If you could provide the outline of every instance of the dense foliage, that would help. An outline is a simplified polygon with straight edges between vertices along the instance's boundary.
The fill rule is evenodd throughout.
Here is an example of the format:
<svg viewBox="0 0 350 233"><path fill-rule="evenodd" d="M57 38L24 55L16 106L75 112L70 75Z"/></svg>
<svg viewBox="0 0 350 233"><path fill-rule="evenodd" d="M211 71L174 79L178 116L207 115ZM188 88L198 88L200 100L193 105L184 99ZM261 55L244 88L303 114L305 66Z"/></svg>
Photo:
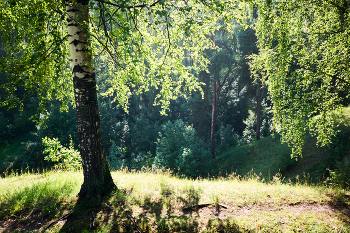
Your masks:
<svg viewBox="0 0 350 233"><path fill-rule="evenodd" d="M349 31L350 3L346 0L332 1L312 0L299 0L297 1L253 1L252 7L258 11L258 17L254 25L258 39L259 54L253 57L252 69L257 73L261 73L267 85L273 106L274 128L282 133L284 141L288 141L294 147L293 154L300 155L304 139L308 133L316 135L321 146L330 142L330 137L334 135L335 121L332 112L345 104L349 104L349 76L350 72L349 65Z"/></svg>
<svg viewBox="0 0 350 233"><path fill-rule="evenodd" d="M211 157L208 146L204 144L202 140L200 140L196 134L195 129L191 126L186 125L182 120L177 120L173 123L169 121L162 126L162 130L159 134L159 138L157 142L157 148L155 160L155 166L158 168L169 168L177 173L195 177L201 175L207 175L210 171L211 162Z"/></svg>

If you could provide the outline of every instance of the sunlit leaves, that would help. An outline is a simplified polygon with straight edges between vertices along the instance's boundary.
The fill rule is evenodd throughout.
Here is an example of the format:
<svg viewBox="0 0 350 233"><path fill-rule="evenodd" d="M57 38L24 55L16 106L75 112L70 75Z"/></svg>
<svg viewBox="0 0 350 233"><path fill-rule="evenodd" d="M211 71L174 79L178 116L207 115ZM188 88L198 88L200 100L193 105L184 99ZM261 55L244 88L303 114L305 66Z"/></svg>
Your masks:
<svg viewBox="0 0 350 233"><path fill-rule="evenodd" d="M301 150L305 136L309 133L316 135L320 145L324 145L330 142L330 138L334 133L335 120L333 116L333 111L341 107L343 103L348 103L350 82L349 77L350 72L349 63L350 59L349 46L350 41L349 34L349 1L318 1L308 0L286 1L270 1L269 5L266 1L254 1L258 9L258 20L255 25L258 37L258 44L260 51L258 56L253 57L252 67L255 72L261 72L265 78L273 104L274 122L276 130L283 134L283 139L294 146L294 155L301 155Z"/></svg>
<svg viewBox="0 0 350 233"><path fill-rule="evenodd" d="M67 49L65 41L66 35L65 24L61 21L63 6L58 4L55 0L49 1L35 0L27 1L18 1L2 1L0 4L1 9L0 18L0 35L2 46L6 52L1 60L0 70L6 73L8 82L1 86L8 92L7 98L1 101L2 106L6 105L9 107L16 105L22 101L13 93L17 87L21 86L26 89L26 96L33 92L39 97L40 105L43 109L46 100L57 99L64 101L68 101L72 99L71 84L67 78L69 74L67 67Z"/></svg>
<svg viewBox="0 0 350 233"><path fill-rule="evenodd" d="M218 16L207 6L195 1L163 1L151 7L129 8L125 6L151 5L153 1L148 3L134 1L123 3L119 10L112 5L102 4L93 9L91 24L93 38L96 38L95 50L107 60L114 61L111 63L107 63L109 79L111 88L106 91L104 95L114 95L119 104L126 107L128 93L133 92L141 93L148 90L149 85L159 89L159 93L154 104L160 104L165 112L170 100L176 98L180 95L200 88L200 84L196 80L195 75L197 71L206 69L208 61L203 54L204 49L211 47L212 43L207 36L211 30L215 29ZM190 59L194 61L191 66L185 64L184 61L190 53ZM100 17L101 11L107 16L103 22ZM109 30L102 30L101 26Z"/></svg>
<svg viewBox="0 0 350 233"><path fill-rule="evenodd" d="M141 93L147 91L151 85L159 90L160 95L155 99L155 104L161 104L165 110L171 99L200 88L200 84L196 80L196 72L206 69L208 61L203 54L204 50L212 46L212 42L207 35L218 27L216 23L219 19L232 17L229 10L234 1L168 1L164 0L156 1L133 1L129 0L117 1L90 1L89 3L90 16L89 33L92 44L91 51L105 67L103 74L109 76L106 80L110 83L110 87L104 94L114 96L120 105L126 108L128 103L128 97L132 93ZM0 69L8 74L8 83L2 86L8 91L8 100L2 101L2 105L10 105L21 101L12 94L17 86L24 86L27 91L38 92L43 107L46 99L58 99L62 101L73 99L72 85L68 67L68 50L65 11L63 1L48 0L24 0L22 1L3 1L0 5L2 9L0 21L1 41L6 51L5 59L1 59ZM184 60L192 60L191 65L185 64Z"/></svg>

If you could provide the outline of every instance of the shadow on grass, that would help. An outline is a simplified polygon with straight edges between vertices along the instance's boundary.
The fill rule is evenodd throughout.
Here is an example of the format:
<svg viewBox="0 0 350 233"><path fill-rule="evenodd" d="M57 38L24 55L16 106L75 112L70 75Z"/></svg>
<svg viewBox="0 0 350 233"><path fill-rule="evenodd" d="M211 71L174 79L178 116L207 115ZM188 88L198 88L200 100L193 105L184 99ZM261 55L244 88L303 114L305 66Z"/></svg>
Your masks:
<svg viewBox="0 0 350 233"><path fill-rule="evenodd" d="M95 232L157 232L161 233L170 232L199 232L206 229L206 232L240 232L238 225L231 219L222 220L218 218L207 220L199 217L198 209L194 209L186 212L182 211L183 207L199 205L200 195L200 191L191 186L185 189L181 195L175 193L169 185L165 184L161 184L160 191L161 196L146 195L139 198L137 194L133 194L133 189L126 189L117 191L109 198L108 203L102 204L98 210L94 210L98 213L96 216ZM90 217L95 213L89 211ZM69 231L72 232L82 232L80 228L78 231ZM67 232L62 228L62 232Z"/></svg>
<svg viewBox="0 0 350 233"><path fill-rule="evenodd" d="M198 232L207 227L208 232L239 232L234 222L228 220L222 221L218 219L203 223L198 217L198 212L192 210L190 214L181 211L181 207L194 205L198 204L200 197L200 191L191 186L184 190L181 196L177 196L171 188L167 185L161 185L161 196L157 198L151 196L147 196L138 197L134 194L132 189L126 189L115 192L103 202L96 202L89 205L83 204L72 200L67 203L67 196L71 196L75 189L75 184L67 182L63 184L55 186L48 182L41 182L19 190L0 202L0 232L7 232L87 232ZM68 213L73 209L73 211L69 216ZM232 231L232 229L237 229L237 231ZM177 203L175 207L173 203Z"/></svg>
<svg viewBox="0 0 350 233"><path fill-rule="evenodd" d="M162 183L156 194L139 194L131 188L127 189L121 189L113 193L102 202L96 202L89 205L81 205L81 203L75 203L75 199L70 198L76 190L77 182L64 182L55 185L54 182L45 181L24 188L20 188L4 199L0 200L0 232L58 232L146 232L242 232L246 228L241 222L239 227L234 214L228 215L227 211L212 205L200 204L202 190L190 185L180 190L175 188L172 184ZM331 215L343 222L342 226L350 228L350 196L348 192L341 191L332 193L331 200L328 204L337 214ZM66 219L60 219L73 209L73 213ZM195 208L200 206L206 206L203 208Z"/></svg>
<svg viewBox="0 0 350 233"><path fill-rule="evenodd" d="M327 204L330 206L335 210L337 211L340 217L340 219L344 224L345 225L350 228L350 194L349 192L337 191L339 192L335 192L334 195L329 195L331 199L331 201Z"/></svg>
<svg viewBox="0 0 350 233"><path fill-rule="evenodd" d="M240 232L238 225L231 219L220 219L216 217L210 220L204 219L199 217L198 209L194 209L186 212L182 211L183 207L188 206L194 206L198 204L200 199L200 191L191 186L184 190L180 195L175 193L169 185L161 184L161 196L146 195L141 197L133 193L133 189L121 189L115 192L100 205L82 206L77 203L72 214L65 223L59 232L145 232L157 232L161 233L170 232L199 232L205 229L208 232Z"/></svg>

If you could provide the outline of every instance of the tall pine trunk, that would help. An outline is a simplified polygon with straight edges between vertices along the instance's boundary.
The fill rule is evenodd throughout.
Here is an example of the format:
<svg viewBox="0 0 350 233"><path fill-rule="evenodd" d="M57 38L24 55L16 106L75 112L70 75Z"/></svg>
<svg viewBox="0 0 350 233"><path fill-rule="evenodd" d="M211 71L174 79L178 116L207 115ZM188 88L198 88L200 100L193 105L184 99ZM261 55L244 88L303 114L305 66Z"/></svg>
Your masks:
<svg viewBox="0 0 350 233"><path fill-rule="evenodd" d="M107 161L101 133L96 86L95 74L88 32L89 12L87 5L89 1L79 0L66 0L66 7L68 26L69 41L71 58L71 65L73 76L74 90L76 106L76 112L78 136L84 176L84 181L78 196L82 200L88 200L93 197L99 200L116 188L110 173L109 166Z"/></svg>
<svg viewBox="0 0 350 233"><path fill-rule="evenodd" d="M212 158L215 158L215 126L216 108L216 86L217 82L215 81L214 80L213 95L212 113L211 131L211 150Z"/></svg>
<svg viewBox="0 0 350 233"><path fill-rule="evenodd" d="M257 104L256 121L257 119L256 136L256 140L259 140L260 138L261 120L261 111L262 93L262 87L261 78L262 78L261 75L259 80L258 78L258 89Z"/></svg>

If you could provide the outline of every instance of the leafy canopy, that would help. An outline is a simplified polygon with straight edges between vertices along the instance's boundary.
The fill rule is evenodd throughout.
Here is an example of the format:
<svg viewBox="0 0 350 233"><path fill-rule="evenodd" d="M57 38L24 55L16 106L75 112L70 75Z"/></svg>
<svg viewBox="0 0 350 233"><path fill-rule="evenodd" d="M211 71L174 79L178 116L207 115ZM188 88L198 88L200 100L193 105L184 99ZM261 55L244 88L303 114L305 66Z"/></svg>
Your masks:
<svg viewBox="0 0 350 233"><path fill-rule="evenodd" d="M350 71L349 62L350 58L349 49L349 24L350 4L344 0L331 1L315 0L277 1L267 1L255 0L250 6L252 11L257 10L258 16L254 25L258 39L259 54L253 57L251 67L257 73L262 73L268 88L273 107L275 129L283 134L283 140L293 145L293 155L301 155L301 150L305 136L309 133L316 135L320 145L324 145L330 142L330 138L334 133L335 120L333 114L334 110L338 109L343 105L348 103L350 82L349 77Z"/></svg>
<svg viewBox="0 0 350 233"><path fill-rule="evenodd" d="M41 108L46 100L57 99L64 103L73 98L72 93L73 86L69 78L69 70L67 64L67 59L69 52L66 41L67 36L62 5L57 4L57 1L51 0L44 1L42 0L5 1L0 2L1 13L0 14L0 45L2 52L0 58L0 71L5 73L7 77L7 82L3 83L0 87L4 89L7 94L5 98L1 99L0 106L5 106L14 107L18 105L23 106L21 100L15 93L18 87L24 87L26 91L25 97L34 92L38 95L41 102Z"/></svg>
<svg viewBox="0 0 350 233"><path fill-rule="evenodd" d="M114 100L126 108L128 102L128 98L132 92L141 93L147 91L150 86L159 89L159 93L154 104L161 104L164 112L170 101L180 94L187 93L200 88L200 84L196 81L195 73L200 70L205 70L208 62L202 51L212 46L212 42L206 36L217 27L216 22L233 5L226 1L148 1L107 1L97 0L89 2L88 6L90 11L89 33L92 45L89 49L101 64L97 66L107 74L110 87L104 94L114 96ZM21 100L14 94L17 87L22 86L29 92L37 92L43 108L46 100L58 99L64 103L72 100L72 81L69 74L68 63L69 53L67 35L67 26L64 1L45 0L34 0L12 1L8 0L0 3L2 10L0 20L0 36L5 55L1 57L0 70L6 72L8 81L0 87L7 89L7 96L1 103L8 106L21 104ZM184 59L190 59L194 61L191 66L185 65Z"/></svg>

